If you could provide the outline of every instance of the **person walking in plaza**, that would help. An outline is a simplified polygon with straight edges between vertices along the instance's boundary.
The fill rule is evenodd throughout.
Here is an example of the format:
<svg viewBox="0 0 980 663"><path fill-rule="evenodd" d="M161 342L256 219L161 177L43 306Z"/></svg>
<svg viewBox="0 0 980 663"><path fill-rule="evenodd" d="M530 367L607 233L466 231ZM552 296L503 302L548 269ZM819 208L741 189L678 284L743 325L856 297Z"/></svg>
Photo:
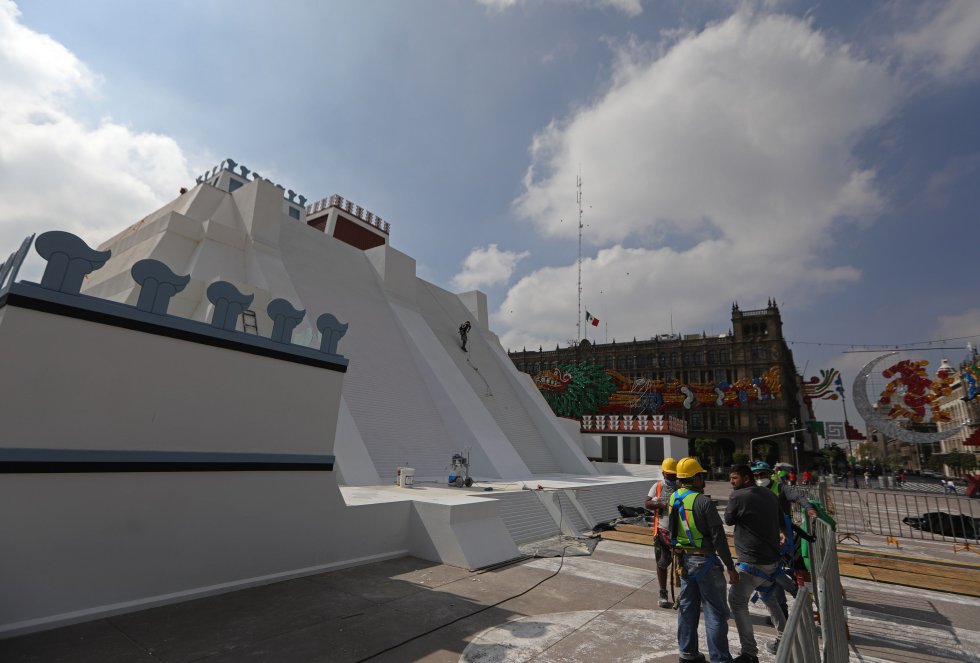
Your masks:
<svg viewBox="0 0 980 663"><path fill-rule="evenodd" d="M675 556L675 564L680 566L681 580L677 634L680 659L684 662L700 663L706 661L698 646L698 629L702 611L704 612L707 646L711 663L732 663L727 636L730 613L726 597L726 569L729 584L734 585L739 580L720 517L710 498L703 494L706 471L695 458L687 457L677 462L677 477L680 485L673 497L668 517L670 534Z"/></svg>
<svg viewBox="0 0 980 663"><path fill-rule="evenodd" d="M783 483L773 476L772 468L765 462L756 462L751 467L756 485L770 490L778 499L780 508L779 524L788 538L792 530L792 504L796 503L811 517L817 517L817 512L802 494L794 488ZM788 608L785 593L781 588L777 587L774 593L777 601L784 615L788 617ZM791 541L787 538L787 547ZM792 549L788 553L793 554Z"/></svg>
<svg viewBox="0 0 980 663"><path fill-rule="evenodd" d="M678 487L676 474L677 462L672 458L665 458L661 465L662 479L652 485L644 504L645 508L654 512L653 522L654 550L657 567L657 577L659 585L659 608L673 608L673 602L668 599L668 573L673 557L670 545L670 538L665 517L670 503L670 497Z"/></svg>
<svg viewBox="0 0 980 663"><path fill-rule="evenodd" d="M734 541L739 573L738 583L729 589L729 604L738 633L741 649L740 655L734 659L734 663L758 663L758 649L748 608L750 597L757 591L769 611L770 618L777 628L777 639L767 644L767 651L775 653L786 622L786 617L776 599L774 579L780 571L780 508L778 498L767 488L755 485L751 469L746 465L734 465L730 472L730 482L733 489L724 514L725 525L735 525Z"/></svg>
<svg viewBox="0 0 980 663"><path fill-rule="evenodd" d="M871 475L870 470L866 469L864 472L864 481L866 490L871 488Z"/></svg>

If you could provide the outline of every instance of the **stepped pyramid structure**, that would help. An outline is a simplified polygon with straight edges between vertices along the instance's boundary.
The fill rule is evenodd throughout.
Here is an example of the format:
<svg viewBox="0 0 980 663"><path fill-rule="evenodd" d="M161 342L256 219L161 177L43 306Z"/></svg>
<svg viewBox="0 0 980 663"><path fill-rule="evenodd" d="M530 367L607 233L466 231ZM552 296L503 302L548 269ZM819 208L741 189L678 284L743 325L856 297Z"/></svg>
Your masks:
<svg viewBox="0 0 980 663"><path fill-rule="evenodd" d="M15 280L31 238L0 267L0 373L0 403L6 404L8 440L1 445L0 528L24 534L4 544L0 594L31 599L0 604L0 637L405 554L476 569L520 557L519 545L616 517L618 504L641 505L651 479L601 474L585 455L578 422L557 419L528 376L517 371L488 325L486 296L479 292L454 294L417 277L414 259L389 246L390 223L336 195L313 204L227 159L175 199L93 250L66 233L45 233L35 244L49 264L40 285ZM451 458L458 453L468 456L474 487L447 486ZM396 486L396 475L405 466L414 470L414 487ZM465 319L472 322L466 353L461 349L458 328Z"/></svg>

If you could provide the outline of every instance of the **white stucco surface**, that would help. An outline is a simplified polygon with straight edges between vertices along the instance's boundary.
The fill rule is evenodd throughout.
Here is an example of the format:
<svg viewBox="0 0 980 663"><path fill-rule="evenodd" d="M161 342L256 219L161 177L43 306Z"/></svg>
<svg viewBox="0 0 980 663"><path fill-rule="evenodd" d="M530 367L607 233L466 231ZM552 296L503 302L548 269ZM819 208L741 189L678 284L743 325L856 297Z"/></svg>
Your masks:
<svg viewBox="0 0 980 663"><path fill-rule="evenodd" d="M265 309L271 300L282 297L307 314L292 336L294 345L320 348L316 318L329 312L349 328L336 350L349 361L347 373L54 313L0 306L0 401L4 408L4 447L30 448L336 454L333 472L173 472L6 475L0 485L0 595L19 598L0 602L0 637L405 553L472 569L517 557L515 536L527 541L553 531L615 517L617 504L643 502L644 480L599 476L573 426L556 418L528 376L518 372L488 325L486 296L479 292L455 294L416 277L414 260L387 244L363 251L290 217L282 189L256 179L231 193L204 182L99 246L113 257L85 280L83 294L134 306L141 292L129 272L140 259L154 258L191 282L170 301L169 316L209 323L213 308L205 293L219 279L252 296L258 336L269 338L273 324ZM467 490L445 487L452 455L466 453L477 487ZM408 490L393 485L398 466L415 468L417 487ZM473 324L467 353L461 350L458 326L468 318ZM207 181L228 183L226 170Z"/></svg>

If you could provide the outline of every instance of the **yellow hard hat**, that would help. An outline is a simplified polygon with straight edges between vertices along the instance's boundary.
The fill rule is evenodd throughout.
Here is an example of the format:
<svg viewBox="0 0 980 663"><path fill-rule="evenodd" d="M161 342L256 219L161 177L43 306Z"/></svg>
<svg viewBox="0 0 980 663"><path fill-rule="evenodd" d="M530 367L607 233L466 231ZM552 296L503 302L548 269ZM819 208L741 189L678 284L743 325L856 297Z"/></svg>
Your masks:
<svg viewBox="0 0 980 663"><path fill-rule="evenodd" d="M670 457L664 459L661 465L662 473L677 473L677 461Z"/></svg>
<svg viewBox="0 0 980 663"><path fill-rule="evenodd" d="M678 478L692 478L698 474L706 472L697 459L692 457L686 457L677 462L677 474Z"/></svg>

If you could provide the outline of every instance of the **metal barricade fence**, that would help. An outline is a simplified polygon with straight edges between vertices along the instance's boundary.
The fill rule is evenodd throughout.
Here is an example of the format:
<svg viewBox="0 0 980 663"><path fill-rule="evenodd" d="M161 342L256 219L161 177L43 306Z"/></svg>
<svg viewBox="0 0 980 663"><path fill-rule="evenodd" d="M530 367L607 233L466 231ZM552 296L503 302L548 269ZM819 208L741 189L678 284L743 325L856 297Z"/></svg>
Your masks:
<svg viewBox="0 0 980 663"><path fill-rule="evenodd" d="M842 542L849 539L860 544L860 534L873 534L895 539L902 538L951 542L956 547L969 548L980 545L980 501L951 495L912 493L892 491L862 490L824 487L822 491L807 494L820 496L824 507L837 523L837 541ZM796 507L794 515L798 521L802 515Z"/></svg>
<svg viewBox="0 0 980 663"><path fill-rule="evenodd" d="M848 659L848 634L844 601L837 554L837 542L833 528L823 520L815 519L814 526L815 542L811 544L812 556L812 580L817 599L824 654L823 659L824 663L846 663Z"/></svg>
<svg viewBox="0 0 980 663"><path fill-rule="evenodd" d="M835 521L837 525L836 529L837 543L849 539L859 543L858 535L870 533L870 525L867 506L864 498L866 493L855 489L833 488L827 488L824 504L825 508Z"/></svg>
<svg viewBox="0 0 980 663"><path fill-rule="evenodd" d="M980 545L980 504L975 500L950 495L885 492L870 491L864 494L865 508L868 518L868 528L871 533L885 536L950 542L968 547Z"/></svg>
<svg viewBox="0 0 980 663"><path fill-rule="evenodd" d="M818 642L817 631L813 615L812 603L810 590L804 587L800 589L795 600L781 638L776 657L776 663L821 663L822 659Z"/></svg>

